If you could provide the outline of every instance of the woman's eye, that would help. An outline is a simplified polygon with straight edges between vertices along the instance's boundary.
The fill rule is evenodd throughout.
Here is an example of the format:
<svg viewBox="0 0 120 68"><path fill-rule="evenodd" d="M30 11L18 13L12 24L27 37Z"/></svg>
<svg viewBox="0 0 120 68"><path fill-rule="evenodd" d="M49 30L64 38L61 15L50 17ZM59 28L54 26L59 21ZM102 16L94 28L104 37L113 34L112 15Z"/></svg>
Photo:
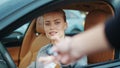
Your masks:
<svg viewBox="0 0 120 68"><path fill-rule="evenodd" d="M45 23L46 26L49 26L51 24L49 23Z"/></svg>
<svg viewBox="0 0 120 68"><path fill-rule="evenodd" d="M56 25L61 23L59 22L55 22Z"/></svg>

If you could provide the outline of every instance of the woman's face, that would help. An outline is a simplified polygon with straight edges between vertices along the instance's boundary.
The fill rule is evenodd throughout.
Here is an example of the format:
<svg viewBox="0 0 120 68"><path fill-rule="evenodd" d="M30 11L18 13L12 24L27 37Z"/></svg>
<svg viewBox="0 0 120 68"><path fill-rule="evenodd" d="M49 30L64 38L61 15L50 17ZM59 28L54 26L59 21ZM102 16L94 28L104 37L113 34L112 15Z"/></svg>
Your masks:
<svg viewBox="0 0 120 68"><path fill-rule="evenodd" d="M43 18L44 16L44 29L47 37L52 40L52 38L53 40L55 36L56 36L60 38L63 38L64 36L64 30L66 29L67 23L64 21L63 16L60 12L52 12L44 14Z"/></svg>

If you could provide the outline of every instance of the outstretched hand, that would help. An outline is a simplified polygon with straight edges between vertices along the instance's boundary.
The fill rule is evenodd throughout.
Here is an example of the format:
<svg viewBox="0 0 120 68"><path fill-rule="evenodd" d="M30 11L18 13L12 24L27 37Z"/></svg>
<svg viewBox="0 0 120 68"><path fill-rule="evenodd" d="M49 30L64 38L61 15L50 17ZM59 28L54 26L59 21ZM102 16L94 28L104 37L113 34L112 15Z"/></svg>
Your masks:
<svg viewBox="0 0 120 68"><path fill-rule="evenodd" d="M71 39L73 38L69 37L66 37L62 40L60 40L60 39L56 37L56 41L57 40L60 42L58 43L54 46L53 45L53 49L52 47L53 51L58 53L58 55L56 56L54 56L56 60L63 64L70 64L70 63L75 61L79 58L80 58L78 54L75 52L73 50L71 46L71 41L72 43Z"/></svg>
<svg viewBox="0 0 120 68"><path fill-rule="evenodd" d="M51 50L53 53L53 55L45 57L40 58L39 61L45 63L55 62L59 63L57 62L64 64L70 64L70 63L75 61L78 60L79 56L77 53L73 51L71 45L70 47L71 44L69 43L73 42L70 40L73 38L69 37L66 37L63 39L62 40L60 39L56 36L55 35L54 39L57 40L56 46L55 44L51 49Z"/></svg>

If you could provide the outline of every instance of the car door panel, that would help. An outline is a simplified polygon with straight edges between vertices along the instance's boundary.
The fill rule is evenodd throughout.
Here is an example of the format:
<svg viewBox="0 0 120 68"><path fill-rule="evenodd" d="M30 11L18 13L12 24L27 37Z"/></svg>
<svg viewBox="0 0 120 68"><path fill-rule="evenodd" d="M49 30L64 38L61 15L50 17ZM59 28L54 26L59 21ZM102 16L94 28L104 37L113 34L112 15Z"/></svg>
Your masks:
<svg viewBox="0 0 120 68"><path fill-rule="evenodd" d="M12 57L16 65L18 66L19 62L19 59L20 47L10 47L6 49L8 50L8 51Z"/></svg>

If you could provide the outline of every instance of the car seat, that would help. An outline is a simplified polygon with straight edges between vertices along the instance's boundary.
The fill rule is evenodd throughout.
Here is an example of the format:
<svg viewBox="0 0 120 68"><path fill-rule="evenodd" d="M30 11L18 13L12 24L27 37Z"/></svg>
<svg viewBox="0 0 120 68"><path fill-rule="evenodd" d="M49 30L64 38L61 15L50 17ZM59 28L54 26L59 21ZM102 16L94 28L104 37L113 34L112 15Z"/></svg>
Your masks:
<svg viewBox="0 0 120 68"><path fill-rule="evenodd" d="M36 35L35 34L35 30L34 32L35 28L35 24L36 20L34 19L28 29L23 40L23 42L21 48L20 57L20 61L21 61L28 51L30 47L33 40L34 38L35 40Z"/></svg>
<svg viewBox="0 0 120 68"><path fill-rule="evenodd" d="M19 68L25 68L33 61L35 61L37 54L37 53L41 47L49 43L51 41L45 36L42 23L41 22L43 21L40 21L41 17L38 17L36 21L36 19L33 20L30 26L31 27L29 27L24 39L21 51L21 55L20 56L21 58Z"/></svg>
<svg viewBox="0 0 120 68"><path fill-rule="evenodd" d="M86 17L85 24L85 30L87 30L100 23L104 23L106 20L107 19L112 15L112 13L108 13L104 11L100 10L93 10L95 11L90 11ZM88 55L88 63L91 64L101 62L112 60L114 60L114 56L115 50L113 49L109 50L107 50L103 52L96 53L91 55Z"/></svg>

